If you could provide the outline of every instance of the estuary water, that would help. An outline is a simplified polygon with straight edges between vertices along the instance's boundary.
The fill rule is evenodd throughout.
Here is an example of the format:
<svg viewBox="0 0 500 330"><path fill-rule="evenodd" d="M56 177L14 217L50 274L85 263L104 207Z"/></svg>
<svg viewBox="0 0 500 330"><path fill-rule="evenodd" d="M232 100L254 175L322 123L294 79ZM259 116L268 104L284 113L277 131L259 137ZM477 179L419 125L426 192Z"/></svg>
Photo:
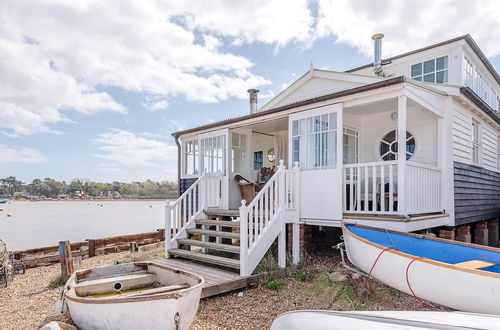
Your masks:
<svg viewBox="0 0 500 330"><path fill-rule="evenodd" d="M154 231L164 227L164 209L165 201L38 201L34 202L24 201L12 201L7 204L0 204L0 238L6 243L9 250L19 250L45 246L57 245L60 240L67 240L74 242L90 239Z"/></svg>

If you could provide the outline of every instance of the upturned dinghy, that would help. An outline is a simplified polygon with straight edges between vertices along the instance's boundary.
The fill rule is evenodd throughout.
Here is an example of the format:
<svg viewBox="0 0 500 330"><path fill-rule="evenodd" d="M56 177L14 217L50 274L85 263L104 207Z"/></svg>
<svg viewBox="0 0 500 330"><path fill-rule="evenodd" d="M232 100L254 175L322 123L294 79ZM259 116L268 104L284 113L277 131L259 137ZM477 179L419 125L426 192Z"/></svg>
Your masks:
<svg viewBox="0 0 500 330"><path fill-rule="evenodd" d="M489 330L498 329L500 324L500 317L491 315L476 314L457 312L401 311L362 311L348 312L326 311L295 311L282 314L274 320L270 330L300 330L305 329L328 330L342 330L346 329L353 330L376 329L380 330L409 329L478 329Z"/></svg>
<svg viewBox="0 0 500 330"><path fill-rule="evenodd" d="M74 272L68 280L64 289L64 297L71 316L75 323L83 330L90 329L187 329L195 317L198 307L204 282L200 276L152 262L137 262L135 263L114 265L95 268Z"/></svg>
<svg viewBox="0 0 500 330"><path fill-rule="evenodd" d="M500 314L500 249L490 247L447 240L415 234L404 233L358 225L344 224L342 226L346 250L349 259L354 265L378 280L396 289L426 300L458 310L477 313Z"/></svg>

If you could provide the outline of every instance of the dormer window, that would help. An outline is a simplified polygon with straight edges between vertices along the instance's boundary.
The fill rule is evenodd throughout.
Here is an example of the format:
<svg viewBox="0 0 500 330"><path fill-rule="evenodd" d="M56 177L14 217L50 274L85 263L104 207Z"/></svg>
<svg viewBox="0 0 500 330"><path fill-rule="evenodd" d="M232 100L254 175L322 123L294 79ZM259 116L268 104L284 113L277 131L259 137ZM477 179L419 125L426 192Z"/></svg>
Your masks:
<svg viewBox="0 0 500 330"><path fill-rule="evenodd" d="M411 78L419 81L435 83L448 83L448 56L443 56L412 65L411 68Z"/></svg>

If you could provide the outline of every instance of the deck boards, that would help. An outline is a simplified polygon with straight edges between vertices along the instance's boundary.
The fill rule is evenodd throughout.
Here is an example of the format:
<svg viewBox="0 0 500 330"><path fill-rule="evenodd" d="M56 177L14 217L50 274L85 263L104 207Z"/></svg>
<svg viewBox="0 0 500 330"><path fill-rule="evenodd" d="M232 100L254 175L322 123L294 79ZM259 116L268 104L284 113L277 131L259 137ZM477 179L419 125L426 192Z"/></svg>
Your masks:
<svg viewBox="0 0 500 330"><path fill-rule="evenodd" d="M205 298L219 294L239 289L245 288L249 286L257 284L259 280L259 276L241 277L238 273L188 260L170 258L172 259L155 259L154 262L187 271L198 275L205 279L205 285L203 289L201 298Z"/></svg>

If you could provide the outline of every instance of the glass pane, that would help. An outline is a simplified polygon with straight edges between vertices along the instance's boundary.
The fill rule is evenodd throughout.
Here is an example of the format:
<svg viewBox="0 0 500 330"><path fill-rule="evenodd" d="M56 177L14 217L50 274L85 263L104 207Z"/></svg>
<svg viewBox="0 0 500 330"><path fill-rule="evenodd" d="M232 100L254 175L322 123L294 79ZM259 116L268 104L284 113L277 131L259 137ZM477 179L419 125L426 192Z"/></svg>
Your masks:
<svg viewBox="0 0 500 330"><path fill-rule="evenodd" d="M337 113L332 113L328 116L330 117L329 125L330 129L336 129L337 125Z"/></svg>
<svg viewBox="0 0 500 330"><path fill-rule="evenodd" d="M447 56L443 56L445 57L440 57L436 59L436 70L442 70L447 68Z"/></svg>
<svg viewBox="0 0 500 330"><path fill-rule="evenodd" d="M357 153L357 138L356 136L344 134L343 137L343 163L345 164L349 164L356 163Z"/></svg>
<svg viewBox="0 0 500 330"><path fill-rule="evenodd" d="M300 136L299 141L300 139L299 146L299 163L302 168L307 169L308 164L307 163L307 158L306 149L307 151L306 144L306 136Z"/></svg>
<svg viewBox="0 0 500 330"><path fill-rule="evenodd" d="M440 71L436 73L436 82L439 83L445 83L445 78L444 80L445 75L445 71Z"/></svg>
<svg viewBox="0 0 500 330"><path fill-rule="evenodd" d="M433 58L432 60L426 61L423 64L424 74L427 73L434 72L435 70L435 61Z"/></svg>
<svg viewBox="0 0 500 330"><path fill-rule="evenodd" d="M292 160L295 165L296 160L297 161L299 161L299 152L300 142L299 137L293 137L292 140Z"/></svg>
<svg viewBox="0 0 500 330"><path fill-rule="evenodd" d="M423 81L426 82L435 82L435 74L433 73L431 74L424 75L424 77Z"/></svg>
<svg viewBox="0 0 500 330"><path fill-rule="evenodd" d="M299 133L299 122L298 120L294 120L292 123L292 136L297 136Z"/></svg>
<svg viewBox="0 0 500 330"><path fill-rule="evenodd" d="M321 118L321 130L324 131L328 130L329 129L328 120L328 115L322 115Z"/></svg>
<svg viewBox="0 0 500 330"><path fill-rule="evenodd" d="M240 134L236 133L232 133L232 146L234 147L238 147L240 144Z"/></svg>
<svg viewBox="0 0 500 330"><path fill-rule="evenodd" d="M327 166L324 167L326 168L336 168L337 156L337 150L336 145L337 141L337 135L335 131L333 132L329 132L327 138L328 151L327 152Z"/></svg>
<svg viewBox="0 0 500 330"><path fill-rule="evenodd" d="M299 127L300 133L301 135L306 133L306 121L305 119L301 119L299 122Z"/></svg>
<svg viewBox="0 0 500 330"><path fill-rule="evenodd" d="M411 76L413 79L413 77L422 75L422 64L420 63L416 64L411 66Z"/></svg>
<svg viewBox="0 0 500 330"><path fill-rule="evenodd" d="M422 76L417 76L419 77L414 77L412 78L418 81L422 81Z"/></svg>
<svg viewBox="0 0 500 330"><path fill-rule="evenodd" d="M319 132L320 130L320 116L315 116L314 119L314 132Z"/></svg>

